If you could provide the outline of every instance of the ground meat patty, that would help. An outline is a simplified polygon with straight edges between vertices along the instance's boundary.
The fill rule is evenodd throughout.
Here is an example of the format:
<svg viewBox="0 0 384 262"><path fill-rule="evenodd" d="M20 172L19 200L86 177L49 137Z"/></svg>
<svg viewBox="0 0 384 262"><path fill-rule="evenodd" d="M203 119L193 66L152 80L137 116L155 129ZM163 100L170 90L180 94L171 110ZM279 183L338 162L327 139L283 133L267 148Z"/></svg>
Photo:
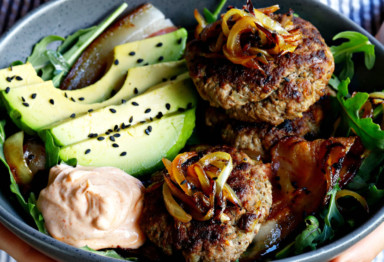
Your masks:
<svg viewBox="0 0 384 262"><path fill-rule="evenodd" d="M205 119L206 125L212 128L215 134L219 133L221 136L222 142L245 152L253 159L261 159L265 160L269 158L269 150L281 139L288 136L295 136L311 138L316 137L319 133L322 120L324 115L321 103L313 104L308 111L303 113L303 117L290 120L286 120L277 127L267 123L251 123L230 119L223 110L211 107L206 110Z"/></svg>
<svg viewBox="0 0 384 262"><path fill-rule="evenodd" d="M269 164L263 164L252 160L244 153L228 147L216 147L201 152L196 160L209 152L224 151L231 154L233 162L233 170L227 182L236 193L242 204L242 208L228 203L224 213L231 219L225 223L213 219L203 222L193 220L187 223L183 223L174 219L166 210L162 195L162 183L158 183L150 187L145 196L144 208L141 220L141 227L147 235L149 240L161 248L166 254L171 255L181 252L187 261L236 261L246 249L258 231L260 225L268 215L272 204L272 191L270 182L271 168Z"/></svg>
<svg viewBox="0 0 384 262"><path fill-rule="evenodd" d="M210 102L211 106L224 108L231 117L242 121L253 122L267 122L274 125L280 124L286 119L293 119L299 117L324 94L326 86L334 70L334 64L333 57L328 47L318 31L311 23L300 18L294 17L293 22L296 28L300 30L303 36L301 42L293 53L288 53L277 57L267 65L261 64L265 74L259 70L234 64L223 57L213 57L208 50L207 42L200 40L193 40L187 45L186 58L190 74L202 98ZM216 23L210 27L220 25ZM276 16L277 21L280 16Z"/></svg>

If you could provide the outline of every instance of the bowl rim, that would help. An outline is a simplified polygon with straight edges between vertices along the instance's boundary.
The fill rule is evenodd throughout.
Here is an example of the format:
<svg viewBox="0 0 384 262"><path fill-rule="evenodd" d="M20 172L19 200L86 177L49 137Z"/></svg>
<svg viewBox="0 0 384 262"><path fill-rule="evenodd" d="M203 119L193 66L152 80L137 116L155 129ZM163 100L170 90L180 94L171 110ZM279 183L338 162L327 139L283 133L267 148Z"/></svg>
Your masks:
<svg viewBox="0 0 384 262"><path fill-rule="evenodd" d="M81 258L84 261L122 261L114 258L101 256L69 245L41 232L24 222L19 221L16 217L0 205L0 222L12 232L29 244L41 252L58 260L58 257L53 255L61 254L65 255L59 260L71 261L67 259ZM304 261L322 261L333 258L350 247L370 233L382 223L384 222L384 206L377 210L375 214L357 228L340 238L330 243L315 250L298 255L274 261L284 262L293 261L303 262ZM0 48L17 34L22 27L50 10L63 3L77 0L51 0L30 11L27 15L18 20L14 25L3 33L0 38ZM340 16L348 25L353 30L357 31L366 35L375 47L375 51L384 54L384 45L368 32L350 19L342 14L334 10L320 1L316 1L325 11L330 13L335 16ZM310 3L314 0L291 0L300 2L304 4ZM63 251L71 252L64 254ZM75 253L75 257L71 255Z"/></svg>

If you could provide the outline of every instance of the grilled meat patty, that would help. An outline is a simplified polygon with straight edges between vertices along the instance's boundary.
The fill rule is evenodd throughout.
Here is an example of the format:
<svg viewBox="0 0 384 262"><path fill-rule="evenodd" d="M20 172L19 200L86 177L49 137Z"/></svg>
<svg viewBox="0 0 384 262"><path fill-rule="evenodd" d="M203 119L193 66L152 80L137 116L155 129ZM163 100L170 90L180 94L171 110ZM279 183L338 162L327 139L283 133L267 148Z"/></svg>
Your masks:
<svg viewBox="0 0 384 262"><path fill-rule="evenodd" d="M310 137L314 137L318 135L320 130L320 125L323 118L323 109L321 104L317 103L312 105L308 111L303 113L303 117L290 120L286 120L277 127L267 123L250 123L231 119L226 115L224 110L211 107L206 110L205 119L206 125L213 128L213 132L221 134L221 138L224 143L234 147L245 152L253 159L268 159L269 151L278 141L287 136Z"/></svg>
<svg viewBox="0 0 384 262"><path fill-rule="evenodd" d="M246 154L229 147L215 147L199 153L196 161L209 152L224 151L231 155L233 163L233 170L227 181L228 185L235 191L242 204L242 208L228 203L224 212L231 220L224 222L212 219L203 222L192 220L186 224L175 219L167 212L162 195L162 183L158 182L150 187L145 195L144 209L142 214L141 225L149 240L158 246L168 255L181 252L187 261L236 261L252 241L260 226L268 215L272 204L272 190L269 180L271 169L270 164L264 164L251 160ZM186 167L193 163L186 163Z"/></svg>
<svg viewBox="0 0 384 262"><path fill-rule="evenodd" d="M301 42L293 53L288 53L278 56L267 64L260 64L264 72L257 69L246 67L232 63L223 56L214 54L209 51L209 42L218 37L215 32L219 33L220 21L203 30L210 30L209 37L201 38L205 40L193 40L187 45L186 58L190 74L202 98L210 102L211 106L220 107L226 110L230 117L243 121L252 122L267 122L273 125L281 124L286 119L294 119L301 116L313 104L324 95L326 86L334 70L334 63L332 54L319 32L311 23L300 18L294 17L293 21L295 28L300 30L302 37ZM276 15L274 19L279 20L282 16ZM217 30L212 30L212 27L217 27Z"/></svg>

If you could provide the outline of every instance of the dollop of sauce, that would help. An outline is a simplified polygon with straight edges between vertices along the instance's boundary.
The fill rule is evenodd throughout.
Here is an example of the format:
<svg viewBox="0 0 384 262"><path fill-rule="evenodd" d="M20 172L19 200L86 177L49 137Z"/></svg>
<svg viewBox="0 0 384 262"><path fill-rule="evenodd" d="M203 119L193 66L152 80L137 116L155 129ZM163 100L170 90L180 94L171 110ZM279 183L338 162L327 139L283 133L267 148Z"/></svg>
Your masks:
<svg viewBox="0 0 384 262"><path fill-rule="evenodd" d="M134 249L139 247L145 242L145 237L139 226L139 221L143 206L144 188L140 181L119 169L111 167L102 167L98 168L77 166L76 168L62 164L51 168L47 187L41 191L37 203L38 209L42 212L47 230L54 238L76 247L82 247L87 246L93 249L114 248L129 248Z"/></svg>

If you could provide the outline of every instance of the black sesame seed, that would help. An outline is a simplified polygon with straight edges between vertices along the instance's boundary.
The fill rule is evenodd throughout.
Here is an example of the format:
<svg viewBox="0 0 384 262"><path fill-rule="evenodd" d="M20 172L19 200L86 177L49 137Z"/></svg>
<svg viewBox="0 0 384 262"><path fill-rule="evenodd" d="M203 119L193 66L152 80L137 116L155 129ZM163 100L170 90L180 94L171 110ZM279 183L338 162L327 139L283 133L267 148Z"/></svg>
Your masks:
<svg viewBox="0 0 384 262"><path fill-rule="evenodd" d="M118 129L118 125L115 125L114 127L114 131L116 131Z"/></svg>
<svg viewBox="0 0 384 262"><path fill-rule="evenodd" d="M121 129L125 129L126 127L125 123L122 123L121 125Z"/></svg>
<svg viewBox="0 0 384 262"><path fill-rule="evenodd" d="M153 121L153 118L152 117L148 118L151 120L149 121Z"/></svg>
<svg viewBox="0 0 384 262"><path fill-rule="evenodd" d="M23 102L25 102L25 98L22 96L21 98Z"/></svg>
<svg viewBox="0 0 384 262"><path fill-rule="evenodd" d="M139 92L137 88L134 88L134 94L138 94L138 92Z"/></svg>
<svg viewBox="0 0 384 262"><path fill-rule="evenodd" d="M74 113L70 115L70 118L75 118L76 116L76 114Z"/></svg>
<svg viewBox="0 0 384 262"><path fill-rule="evenodd" d="M119 145L115 143L111 145L115 148L118 148L119 146Z"/></svg>
<svg viewBox="0 0 384 262"><path fill-rule="evenodd" d="M125 104L127 101L124 99L122 99L121 102L123 104Z"/></svg>
<svg viewBox="0 0 384 262"><path fill-rule="evenodd" d="M183 185L187 183L187 180L183 180L180 184L181 185Z"/></svg>
<svg viewBox="0 0 384 262"><path fill-rule="evenodd" d="M32 95L31 93L31 98L34 99L35 99L37 95L38 94L34 93Z"/></svg>
<svg viewBox="0 0 384 262"><path fill-rule="evenodd" d="M169 79L171 80L175 80L177 77L177 75L173 76Z"/></svg>
<svg viewBox="0 0 384 262"><path fill-rule="evenodd" d="M180 38L177 40L177 44L181 44L182 42L182 38Z"/></svg>
<svg viewBox="0 0 384 262"><path fill-rule="evenodd" d="M77 99L80 101L84 101L85 100L84 97L81 97Z"/></svg>
<svg viewBox="0 0 384 262"><path fill-rule="evenodd" d="M156 117L157 119L161 119L163 117L163 113L161 112L159 112Z"/></svg>
<svg viewBox="0 0 384 262"><path fill-rule="evenodd" d="M89 154L91 151L92 150L88 149L85 151L85 154Z"/></svg>
<svg viewBox="0 0 384 262"><path fill-rule="evenodd" d="M110 133L112 133L114 131L111 129L106 130Z"/></svg>
<svg viewBox="0 0 384 262"><path fill-rule="evenodd" d="M144 111L146 114L151 112L151 109L149 108Z"/></svg>
<svg viewBox="0 0 384 262"><path fill-rule="evenodd" d="M133 51L129 53L130 56L134 56L135 54L135 52Z"/></svg>
<svg viewBox="0 0 384 262"><path fill-rule="evenodd" d="M119 64L119 60L117 58L114 62L115 65L118 65Z"/></svg>
<svg viewBox="0 0 384 262"><path fill-rule="evenodd" d="M14 78L18 81L22 81L24 79L22 77L18 76L17 76Z"/></svg>
<svg viewBox="0 0 384 262"><path fill-rule="evenodd" d="M29 159L27 160L33 160L35 157L35 155L31 154L29 154L27 158Z"/></svg>
<svg viewBox="0 0 384 262"><path fill-rule="evenodd" d="M133 121L133 116L131 116L129 120L129 123L132 123Z"/></svg>
<svg viewBox="0 0 384 262"><path fill-rule="evenodd" d="M120 155L120 156L124 156L128 154L126 152L122 152Z"/></svg>
<svg viewBox="0 0 384 262"><path fill-rule="evenodd" d="M64 95L67 99L68 97L67 93L64 93Z"/></svg>
<svg viewBox="0 0 384 262"><path fill-rule="evenodd" d="M90 113L94 111L93 109L89 109L88 112Z"/></svg>
<svg viewBox="0 0 384 262"><path fill-rule="evenodd" d="M91 133L87 136L90 138L93 138L98 136L99 135L95 133Z"/></svg>
<svg viewBox="0 0 384 262"><path fill-rule="evenodd" d="M75 99L72 97L69 99L74 102L75 102Z"/></svg>
<svg viewBox="0 0 384 262"><path fill-rule="evenodd" d="M161 55L158 59L159 62L164 60L164 57L162 56Z"/></svg>
<svg viewBox="0 0 384 262"><path fill-rule="evenodd" d="M147 122L144 120L139 122L142 123L142 124Z"/></svg>
<svg viewBox="0 0 384 262"><path fill-rule="evenodd" d="M114 136L110 136L109 139L113 142L115 142L115 137Z"/></svg>
<svg viewBox="0 0 384 262"><path fill-rule="evenodd" d="M147 128L149 132L152 132L152 126L148 126L148 128Z"/></svg>
<svg viewBox="0 0 384 262"><path fill-rule="evenodd" d="M134 106L138 106L140 105L136 102L132 102L132 105Z"/></svg>
<svg viewBox="0 0 384 262"><path fill-rule="evenodd" d="M121 136L121 135L117 133L113 135L116 139L117 138Z"/></svg>
<svg viewBox="0 0 384 262"><path fill-rule="evenodd" d="M164 78L163 77L162 82L166 82L167 80L168 79Z"/></svg>
<svg viewBox="0 0 384 262"><path fill-rule="evenodd" d="M178 112L185 112L186 109L185 109L181 107L179 107L178 110Z"/></svg>
<svg viewBox="0 0 384 262"><path fill-rule="evenodd" d="M150 63L146 63L142 66L148 66L149 64Z"/></svg>
<svg viewBox="0 0 384 262"><path fill-rule="evenodd" d="M10 91L10 87L6 87L5 92L7 95Z"/></svg>
<svg viewBox="0 0 384 262"><path fill-rule="evenodd" d="M98 141L102 141L106 138L101 136L97 138Z"/></svg>
<svg viewBox="0 0 384 262"><path fill-rule="evenodd" d="M165 106L167 110L170 110L171 106L169 103L165 103L167 104Z"/></svg>
<svg viewBox="0 0 384 262"><path fill-rule="evenodd" d="M54 105L54 101L55 100L51 99L48 101L53 105Z"/></svg>
<svg viewBox="0 0 384 262"><path fill-rule="evenodd" d="M156 47L160 47L164 44L161 42L160 42L156 44Z"/></svg>
<svg viewBox="0 0 384 262"><path fill-rule="evenodd" d="M111 133L107 131L105 134L105 135L109 135Z"/></svg>
<svg viewBox="0 0 384 262"><path fill-rule="evenodd" d="M25 107L29 107L29 104L25 102L21 104L25 106Z"/></svg>
<svg viewBox="0 0 384 262"><path fill-rule="evenodd" d="M14 78L14 76L10 77L7 77L6 80L7 82L11 82Z"/></svg>
<svg viewBox="0 0 384 262"><path fill-rule="evenodd" d="M144 60L140 58L138 60L137 58L137 63L142 63Z"/></svg>
<svg viewBox="0 0 384 262"><path fill-rule="evenodd" d="M146 130L144 131L146 135L150 135L150 131L148 129L144 129Z"/></svg>
<svg viewBox="0 0 384 262"><path fill-rule="evenodd" d="M116 110L112 108L108 109L111 111L109 112L116 113Z"/></svg>

